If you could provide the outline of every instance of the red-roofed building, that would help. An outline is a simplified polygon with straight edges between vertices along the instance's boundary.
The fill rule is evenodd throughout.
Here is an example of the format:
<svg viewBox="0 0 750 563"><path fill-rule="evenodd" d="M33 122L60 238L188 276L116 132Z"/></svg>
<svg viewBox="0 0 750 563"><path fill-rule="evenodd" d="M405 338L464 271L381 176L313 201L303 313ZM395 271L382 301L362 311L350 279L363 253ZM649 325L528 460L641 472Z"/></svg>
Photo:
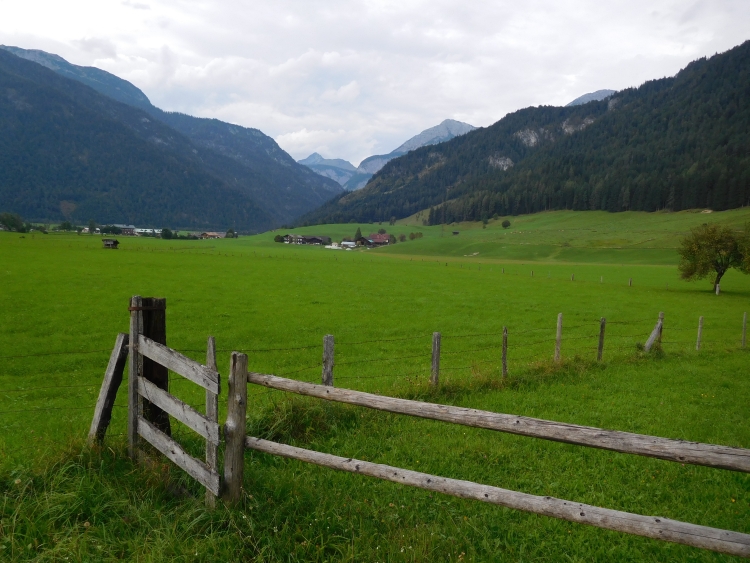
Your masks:
<svg viewBox="0 0 750 563"><path fill-rule="evenodd" d="M369 235L368 239L376 246L389 245L389 236L390 235L386 234L373 233Z"/></svg>

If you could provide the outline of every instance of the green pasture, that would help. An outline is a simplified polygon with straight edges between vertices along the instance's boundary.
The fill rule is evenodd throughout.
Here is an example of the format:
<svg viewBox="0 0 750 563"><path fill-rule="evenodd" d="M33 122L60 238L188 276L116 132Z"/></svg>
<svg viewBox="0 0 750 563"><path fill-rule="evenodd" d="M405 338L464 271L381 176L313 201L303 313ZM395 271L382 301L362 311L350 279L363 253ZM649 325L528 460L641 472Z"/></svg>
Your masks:
<svg viewBox="0 0 750 563"><path fill-rule="evenodd" d="M750 277L731 271L722 282L722 295L714 296L710 282L685 283L677 277L675 248L682 233L704 222L722 222L741 228L750 218L750 209L719 213L621 214L558 212L511 218L512 226L504 231L499 222L426 227L407 220L395 225L321 225L293 231L341 238L384 228L397 235L420 231L423 238L373 250L338 251L273 243L274 232L231 240L183 241L120 237L120 250L102 250L99 236L0 233L0 457L0 560L279 561L603 561L726 560L724 556L418 491L257 454L246 454L246 498L238 509L204 512L200 489L168 464L135 470L124 456L125 394L120 392L106 448L90 452L81 446L116 332L127 331L129 296L166 296L168 344L194 358L203 359L207 335L216 336L221 374L226 379L230 350L246 350L251 370L319 382L323 334L336 336L336 386L647 434L750 448L748 352L740 347L742 313L750 308ZM494 433L300 399L250 387L248 431L312 449L538 494L750 533L750 479L744 475ZM443 333L441 391L427 388L432 331ZM660 311L666 312L662 352L644 356L635 346L647 338ZM172 392L202 409L202 392L175 376ZM551 364L557 313L563 312L563 366ZM500 381L500 343L503 326L509 329L509 379ZM604 363L594 362L600 317L608 318ZM198 453L200 442L175 423L175 435ZM698 316L704 316L703 350L694 350Z"/></svg>

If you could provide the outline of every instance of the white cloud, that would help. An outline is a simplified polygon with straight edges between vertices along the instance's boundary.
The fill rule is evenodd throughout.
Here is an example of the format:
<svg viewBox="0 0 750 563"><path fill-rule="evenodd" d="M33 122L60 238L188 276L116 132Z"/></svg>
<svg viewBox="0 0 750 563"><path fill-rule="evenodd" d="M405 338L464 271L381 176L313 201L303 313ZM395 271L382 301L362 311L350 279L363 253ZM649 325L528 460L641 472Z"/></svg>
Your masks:
<svg viewBox="0 0 750 563"><path fill-rule="evenodd" d="M677 72L691 60L730 48L747 39L749 18L745 0L725 0L682 2L675 0L616 0L604 3L591 0L531 0L523 3L507 0L471 3L454 0L296 0L219 2L214 0L162 0L109 2L98 0L72 0L64 4L43 0L29 0L4 6L0 29L0 42L54 52L77 64L98 66L135 83L161 108L218 118L263 130L298 159L316 150L327 157L345 157L355 164L372 153L387 153L412 135L449 117L482 126L491 124L508 112L531 105L563 104L584 93L603 88L620 89Z"/></svg>

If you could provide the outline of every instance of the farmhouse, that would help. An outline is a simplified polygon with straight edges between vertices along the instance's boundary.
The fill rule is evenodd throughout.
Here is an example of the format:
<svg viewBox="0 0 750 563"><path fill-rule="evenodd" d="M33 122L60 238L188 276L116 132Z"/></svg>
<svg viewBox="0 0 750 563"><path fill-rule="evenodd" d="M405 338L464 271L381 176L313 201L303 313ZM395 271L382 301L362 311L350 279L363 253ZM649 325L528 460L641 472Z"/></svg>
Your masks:
<svg viewBox="0 0 750 563"><path fill-rule="evenodd" d="M381 246L388 245L390 241L388 234L372 233L368 237L373 246Z"/></svg>
<svg viewBox="0 0 750 563"><path fill-rule="evenodd" d="M199 235L200 240L201 239L220 239L225 238L226 234L227 233L213 232L204 232Z"/></svg>
<svg viewBox="0 0 750 563"><path fill-rule="evenodd" d="M118 249L119 241L115 239L110 239L106 238L108 239L102 239L103 245L104 248L109 249Z"/></svg>
<svg viewBox="0 0 750 563"><path fill-rule="evenodd" d="M117 228L121 230L122 234L128 236L136 236L136 227L133 225L114 224L112 226Z"/></svg>
<svg viewBox="0 0 750 563"><path fill-rule="evenodd" d="M326 236L315 236L299 235L291 234L287 236L289 244L314 245L331 245L331 238Z"/></svg>

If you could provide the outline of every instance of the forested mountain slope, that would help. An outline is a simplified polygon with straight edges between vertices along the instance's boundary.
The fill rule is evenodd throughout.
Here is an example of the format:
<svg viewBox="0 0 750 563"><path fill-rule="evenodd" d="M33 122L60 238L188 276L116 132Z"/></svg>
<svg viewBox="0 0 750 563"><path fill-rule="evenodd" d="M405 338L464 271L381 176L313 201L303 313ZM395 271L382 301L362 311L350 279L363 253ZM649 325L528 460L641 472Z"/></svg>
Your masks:
<svg viewBox="0 0 750 563"><path fill-rule="evenodd" d="M166 112L152 105L146 95L132 84L100 69L70 64L59 56L42 51L21 49L16 47L0 46L0 50L4 50L44 66L63 76L80 82L113 99L143 110L159 121L186 137L193 149L198 148L208 172L219 177L225 183L252 196L271 218L274 224L293 221L298 216L317 207L343 190L336 182L318 175L304 166L298 164L269 137L257 129L241 127L214 119L198 118L180 113Z"/></svg>
<svg viewBox="0 0 750 563"><path fill-rule="evenodd" d="M527 213L551 209L597 209L610 211L709 208L721 210L750 204L750 41L725 53L694 61L674 77L650 81L637 88L624 90L607 99L578 106L528 108L512 113L488 128L480 129L438 145L420 148L388 163L363 190L338 197L302 219L301 223L327 222L385 220L393 216L402 218L422 209L432 208L430 223L475 220L488 216Z"/></svg>
<svg viewBox="0 0 750 563"><path fill-rule="evenodd" d="M209 171L199 152L188 139L140 110L113 100L75 81L64 78L41 66L0 50L0 209L19 213L28 219L46 220L67 219L82 223L94 218L99 222L128 222L158 226L187 226L263 230L273 225L274 219L247 194L232 187Z"/></svg>

